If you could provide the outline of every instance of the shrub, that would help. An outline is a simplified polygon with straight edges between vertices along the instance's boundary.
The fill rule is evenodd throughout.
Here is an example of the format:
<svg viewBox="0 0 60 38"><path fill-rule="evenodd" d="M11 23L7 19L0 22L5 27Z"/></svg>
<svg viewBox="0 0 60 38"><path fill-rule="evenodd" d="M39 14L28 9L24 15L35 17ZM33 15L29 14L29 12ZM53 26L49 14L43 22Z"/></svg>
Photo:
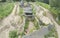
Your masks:
<svg viewBox="0 0 60 38"><path fill-rule="evenodd" d="M9 33L9 38L18 38L17 31L15 30L11 31Z"/></svg>

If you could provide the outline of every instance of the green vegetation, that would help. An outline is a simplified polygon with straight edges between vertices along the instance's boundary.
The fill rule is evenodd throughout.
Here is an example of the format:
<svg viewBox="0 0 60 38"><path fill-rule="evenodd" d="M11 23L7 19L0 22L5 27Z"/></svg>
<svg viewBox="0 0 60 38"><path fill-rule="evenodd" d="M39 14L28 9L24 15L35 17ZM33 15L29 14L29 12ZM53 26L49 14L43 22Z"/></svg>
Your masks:
<svg viewBox="0 0 60 38"><path fill-rule="evenodd" d="M45 34L45 38L52 37L58 38L58 35L56 30L55 27L52 29L51 30L46 36Z"/></svg>
<svg viewBox="0 0 60 38"><path fill-rule="evenodd" d="M10 31L9 34L9 38L18 38L17 30L12 30L14 31Z"/></svg>
<svg viewBox="0 0 60 38"><path fill-rule="evenodd" d="M1 2L11 2L14 1L12 2L20 1L22 0L1 0ZM29 2L33 2L37 0L23 0Z"/></svg>
<svg viewBox="0 0 60 38"><path fill-rule="evenodd" d="M30 1L34 2L34 1L40 1L40 2L36 2L37 5L41 5L43 7L51 11L51 14L53 14L54 17L55 19L58 18L58 22L60 24L60 0L25 0L29 2ZM12 1L19 1L19 0L2 0L2 2L0 3L0 19L2 19L8 16L11 13L14 6L14 3L8 3L6 1L9 1L12 2ZM17 30L14 30L9 32L9 38L18 38L19 35L21 35L21 38L23 35L25 35L25 32L27 32L27 30L29 26L29 20L26 19L25 21L24 31L20 33L19 34L17 33L18 31ZM58 38L57 32L55 28L51 29L50 32L47 35L45 35L45 38L48 38L48 37L55 37L55 38ZM38 30L40 27L38 21L35 19L33 20L34 26L30 31L32 33L34 30ZM20 12L19 15L21 15L21 17L23 19L23 16L22 15L23 15L23 8L20 7ZM34 9L34 6L32 5L32 12L33 12L34 16L36 15L36 10ZM42 26L48 26L41 21L40 25L42 25ZM46 16L46 13L43 14L44 16ZM15 25L15 23L12 23L13 25ZM39 21L40 22L40 20ZM3 3L2 2L3 2ZM43 2L43 3L42 2ZM46 3L47 3L47 4Z"/></svg>
<svg viewBox="0 0 60 38"><path fill-rule="evenodd" d="M36 11L33 7L33 13L35 16L36 12Z"/></svg>
<svg viewBox="0 0 60 38"><path fill-rule="evenodd" d="M19 0L1 0L1 2L12 2L15 1L13 2L17 1L21 1Z"/></svg>
<svg viewBox="0 0 60 38"><path fill-rule="evenodd" d="M54 7L52 8L51 6L50 10L52 13L54 17L55 18L59 16L58 13L59 15L59 9Z"/></svg>
<svg viewBox="0 0 60 38"><path fill-rule="evenodd" d="M36 19L35 18L33 22L36 29L37 30L40 28L38 23Z"/></svg>
<svg viewBox="0 0 60 38"><path fill-rule="evenodd" d="M6 0L2 0L2 2L6 2Z"/></svg>
<svg viewBox="0 0 60 38"><path fill-rule="evenodd" d="M36 10L35 10L33 5L31 5L33 14L35 15L36 14Z"/></svg>
<svg viewBox="0 0 60 38"><path fill-rule="evenodd" d="M56 19L58 16L58 21L60 21L60 6L59 2L60 4L60 0L49 0L49 5L52 7L50 9Z"/></svg>
<svg viewBox="0 0 60 38"><path fill-rule="evenodd" d="M11 13L14 6L14 3L0 3L0 19L1 19L7 16Z"/></svg>
<svg viewBox="0 0 60 38"><path fill-rule="evenodd" d="M27 2L31 2L29 1L33 2L36 0L26 0Z"/></svg>
<svg viewBox="0 0 60 38"><path fill-rule="evenodd" d="M37 29L39 29L40 28L38 23L36 19L33 20L33 21L35 28L34 27L31 31L34 31L32 30L36 28ZM31 6L33 10L32 10L35 17L36 13L36 10L32 4Z"/></svg>
<svg viewBox="0 0 60 38"><path fill-rule="evenodd" d="M23 22L23 8L20 7L19 10L20 8L19 15L20 15L22 19L21 19Z"/></svg>
<svg viewBox="0 0 60 38"><path fill-rule="evenodd" d="M34 27L30 30L30 34L31 33L35 30L37 29Z"/></svg>
<svg viewBox="0 0 60 38"><path fill-rule="evenodd" d="M24 35L26 34L23 32L20 33L21 38L22 38L23 34Z"/></svg>
<svg viewBox="0 0 60 38"><path fill-rule="evenodd" d="M19 15L23 15L23 8L20 7L20 11Z"/></svg>
<svg viewBox="0 0 60 38"><path fill-rule="evenodd" d="M60 25L60 10L59 12L60 8L52 7L49 5L45 3L40 2L36 2L36 4L41 6L51 11L51 13L54 17L56 21L57 16L59 21L57 21Z"/></svg>
<svg viewBox="0 0 60 38"><path fill-rule="evenodd" d="M27 20L25 21L24 32L26 32L27 28L28 30L29 20Z"/></svg>
<svg viewBox="0 0 60 38"><path fill-rule="evenodd" d="M36 2L36 4L41 6L47 9L50 9L50 5L49 5L45 3L40 2Z"/></svg>
<svg viewBox="0 0 60 38"><path fill-rule="evenodd" d="M37 0L35 1L42 2L49 4L49 0Z"/></svg>
<svg viewBox="0 0 60 38"><path fill-rule="evenodd" d="M60 8L60 0L49 0L49 4L51 7Z"/></svg>

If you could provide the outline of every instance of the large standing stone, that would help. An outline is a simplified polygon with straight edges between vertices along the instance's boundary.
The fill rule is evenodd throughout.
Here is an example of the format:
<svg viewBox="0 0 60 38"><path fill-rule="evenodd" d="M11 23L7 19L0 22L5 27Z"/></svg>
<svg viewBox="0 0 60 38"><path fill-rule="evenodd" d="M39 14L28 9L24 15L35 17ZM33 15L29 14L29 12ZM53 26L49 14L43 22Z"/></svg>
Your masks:
<svg viewBox="0 0 60 38"><path fill-rule="evenodd" d="M44 35L48 34L49 32L47 27L44 27L34 32L29 35L24 36L23 38L44 38Z"/></svg>
<svg viewBox="0 0 60 38"><path fill-rule="evenodd" d="M48 24L48 30L52 30L54 27L54 25L50 24Z"/></svg>

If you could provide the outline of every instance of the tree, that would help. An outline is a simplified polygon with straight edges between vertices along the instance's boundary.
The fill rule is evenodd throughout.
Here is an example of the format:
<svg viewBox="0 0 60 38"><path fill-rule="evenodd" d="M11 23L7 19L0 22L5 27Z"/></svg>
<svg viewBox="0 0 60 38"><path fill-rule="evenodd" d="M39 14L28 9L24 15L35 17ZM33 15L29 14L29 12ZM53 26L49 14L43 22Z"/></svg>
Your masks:
<svg viewBox="0 0 60 38"><path fill-rule="evenodd" d="M32 1L30 2L35 2L35 0L26 0L27 2Z"/></svg>
<svg viewBox="0 0 60 38"><path fill-rule="evenodd" d="M49 4L49 0L43 0L43 2Z"/></svg>
<svg viewBox="0 0 60 38"><path fill-rule="evenodd" d="M49 0L49 3L52 8L54 8L54 11L56 11L55 15L57 16L58 20L60 20L60 10L59 12L60 8L60 0Z"/></svg>
<svg viewBox="0 0 60 38"><path fill-rule="evenodd" d="M60 7L60 3L59 5L60 1L60 0L49 0L49 2L50 6L55 7Z"/></svg>
<svg viewBox="0 0 60 38"><path fill-rule="evenodd" d="M6 0L2 0L2 2L6 2Z"/></svg>
<svg viewBox="0 0 60 38"><path fill-rule="evenodd" d="M34 0L36 1L43 2L49 4L49 0Z"/></svg>

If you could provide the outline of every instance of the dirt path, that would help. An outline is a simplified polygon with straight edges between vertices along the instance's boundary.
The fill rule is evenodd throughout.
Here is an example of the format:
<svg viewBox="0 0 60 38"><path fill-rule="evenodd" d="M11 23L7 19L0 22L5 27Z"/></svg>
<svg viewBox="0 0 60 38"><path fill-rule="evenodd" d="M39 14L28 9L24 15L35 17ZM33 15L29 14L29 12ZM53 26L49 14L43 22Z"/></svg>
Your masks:
<svg viewBox="0 0 60 38"><path fill-rule="evenodd" d="M29 15L30 13L32 13L32 9L30 5L23 8L24 11L23 11L25 13L25 21L27 19L29 20L29 24L27 30L26 30L26 35L29 34L32 28L33 29L34 26L34 23L31 21L32 20L32 18L30 18L31 20L28 19L28 17L31 17L32 15Z"/></svg>
<svg viewBox="0 0 60 38"><path fill-rule="evenodd" d="M29 34L31 30L32 28L33 30L34 24L32 21L29 21L29 25L27 30L27 34Z"/></svg>
<svg viewBox="0 0 60 38"><path fill-rule="evenodd" d="M12 30L17 29L19 27L21 18L18 14L19 14L19 5L17 4L16 3L12 12L9 16L4 19L3 19L0 29L0 38L10 38L8 37L9 35L9 31Z"/></svg>

